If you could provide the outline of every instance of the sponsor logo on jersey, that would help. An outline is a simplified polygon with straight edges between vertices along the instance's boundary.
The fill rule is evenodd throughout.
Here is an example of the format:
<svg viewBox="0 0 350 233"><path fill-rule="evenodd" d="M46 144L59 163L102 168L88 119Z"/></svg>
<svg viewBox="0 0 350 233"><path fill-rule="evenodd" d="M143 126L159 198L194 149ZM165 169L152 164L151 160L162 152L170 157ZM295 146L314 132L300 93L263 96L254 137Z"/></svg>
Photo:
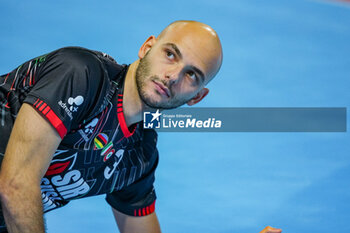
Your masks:
<svg viewBox="0 0 350 233"><path fill-rule="evenodd" d="M101 152L101 156L104 156L103 161L106 162L115 152L115 150L113 148L113 144L111 141L108 145L107 143L107 147L106 145Z"/></svg>
<svg viewBox="0 0 350 233"><path fill-rule="evenodd" d="M65 103L61 100L58 102L59 106L63 108L66 113L70 118L72 120L73 118L72 113L76 112L78 111L78 107L84 102L84 100L83 96L78 95L77 97L73 98L74 97L69 97L67 101L67 103Z"/></svg>
<svg viewBox="0 0 350 233"><path fill-rule="evenodd" d="M89 141L91 135L93 134L95 127L96 126L98 122L98 118L94 118L89 124L85 125L84 129L79 129L78 131L79 133L86 142Z"/></svg>
<svg viewBox="0 0 350 233"><path fill-rule="evenodd" d="M62 205L62 200L67 200L81 196L87 194L95 181L90 182L90 186L84 179L80 171L72 169L76 161L77 153L62 159L55 158L55 156L68 152L67 150L57 150L51 163L44 177L41 181L41 188L44 210L45 212L58 207Z"/></svg>
<svg viewBox="0 0 350 233"><path fill-rule="evenodd" d="M102 149L107 145L109 137L108 139L108 137L105 133L101 133L99 134L95 137L94 142L95 148L93 149Z"/></svg>

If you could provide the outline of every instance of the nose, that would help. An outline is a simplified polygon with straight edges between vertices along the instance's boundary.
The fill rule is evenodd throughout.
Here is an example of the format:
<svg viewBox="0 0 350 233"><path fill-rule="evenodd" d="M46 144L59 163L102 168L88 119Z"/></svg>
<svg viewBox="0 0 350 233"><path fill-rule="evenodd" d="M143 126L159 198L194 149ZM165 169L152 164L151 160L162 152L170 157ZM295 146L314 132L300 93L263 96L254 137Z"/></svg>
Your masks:
<svg viewBox="0 0 350 233"><path fill-rule="evenodd" d="M169 84L169 86L178 82L180 78L181 68L177 66L176 67L172 67L168 69L165 75L165 78L166 80Z"/></svg>
<svg viewBox="0 0 350 233"><path fill-rule="evenodd" d="M175 82L176 84L176 78L173 77L176 75L170 74L169 73L165 75L165 78L168 85L167 84L168 87L174 84Z"/></svg>

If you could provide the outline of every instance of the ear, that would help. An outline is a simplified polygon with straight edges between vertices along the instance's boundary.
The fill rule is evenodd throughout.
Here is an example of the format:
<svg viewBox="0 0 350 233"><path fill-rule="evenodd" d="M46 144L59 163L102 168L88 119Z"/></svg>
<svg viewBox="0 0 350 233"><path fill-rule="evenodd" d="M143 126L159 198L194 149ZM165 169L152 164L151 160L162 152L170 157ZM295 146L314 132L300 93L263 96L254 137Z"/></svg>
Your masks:
<svg viewBox="0 0 350 233"><path fill-rule="evenodd" d="M208 88L204 88L200 90L197 94L197 95L187 102L187 105L191 106L199 102L209 93L209 89Z"/></svg>
<svg viewBox="0 0 350 233"><path fill-rule="evenodd" d="M138 55L138 56L140 59L144 57L146 54L152 47L156 42L158 40L154 37L156 36L153 36L153 35L149 37L143 44L139 50Z"/></svg>

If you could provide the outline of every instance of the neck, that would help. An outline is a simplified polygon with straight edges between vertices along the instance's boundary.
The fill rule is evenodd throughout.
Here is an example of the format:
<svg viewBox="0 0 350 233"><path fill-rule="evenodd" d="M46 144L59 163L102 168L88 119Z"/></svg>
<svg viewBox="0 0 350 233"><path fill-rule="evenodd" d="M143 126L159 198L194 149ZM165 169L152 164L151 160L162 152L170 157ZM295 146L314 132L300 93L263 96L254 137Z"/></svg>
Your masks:
<svg viewBox="0 0 350 233"><path fill-rule="evenodd" d="M123 111L126 123L128 127L137 122L141 121L142 119L142 114L144 107L144 105L139 95L136 82L136 70L138 66L139 62L139 60L136 61L130 65L125 78L124 88L123 101Z"/></svg>

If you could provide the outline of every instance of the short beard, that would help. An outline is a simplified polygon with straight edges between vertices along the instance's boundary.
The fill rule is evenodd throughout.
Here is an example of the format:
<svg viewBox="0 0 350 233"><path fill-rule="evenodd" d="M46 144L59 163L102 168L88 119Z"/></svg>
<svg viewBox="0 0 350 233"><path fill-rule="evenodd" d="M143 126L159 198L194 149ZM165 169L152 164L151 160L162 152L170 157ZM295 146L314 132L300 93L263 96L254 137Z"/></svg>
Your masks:
<svg viewBox="0 0 350 233"><path fill-rule="evenodd" d="M147 79L150 75L150 69L151 65L148 58L149 51L148 51L145 56L141 59L136 70L136 79L137 89L140 97L144 104L148 107L152 109L173 109L179 107L188 102L188 101L193 98L187 99L179 99L175 97L171 94L170 99L170 100L163 103L158 103L152 100L151 96L145 91L146 81L152 82L152 80L155 80L162 83L162 84L168 88L171 93L171 85L170 87L168 83L164 83L158 76L154 75Z"/></svg>

